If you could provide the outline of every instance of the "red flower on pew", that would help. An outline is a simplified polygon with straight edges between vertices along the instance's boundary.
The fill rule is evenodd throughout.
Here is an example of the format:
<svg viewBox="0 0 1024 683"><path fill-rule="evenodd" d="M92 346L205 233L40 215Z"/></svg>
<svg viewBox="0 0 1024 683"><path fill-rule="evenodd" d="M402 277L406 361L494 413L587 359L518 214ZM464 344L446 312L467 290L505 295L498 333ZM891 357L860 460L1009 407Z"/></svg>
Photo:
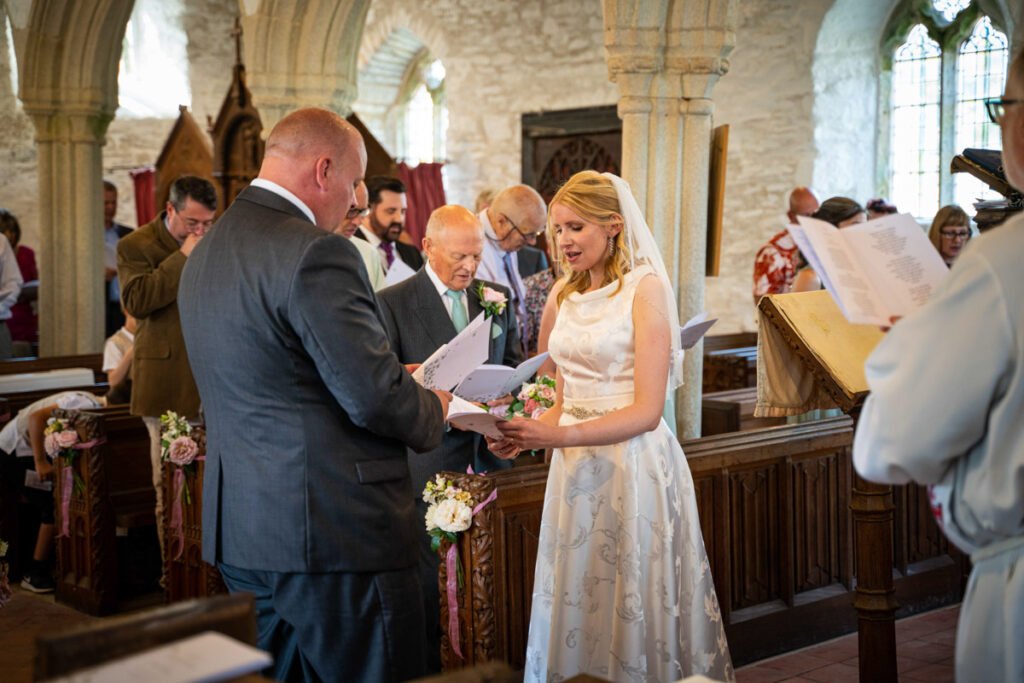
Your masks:
<svg viewBox="0 0 1024 683"><path fill-rule="evenodd" d="M74 462L83 446L80 442L77 431L69 423L57 418L49 418L44 433L44 450L51 459L59 457L65 459L66 467L73 472L74 492L80 495L84 490L84 483L73 467Z"/></svg>

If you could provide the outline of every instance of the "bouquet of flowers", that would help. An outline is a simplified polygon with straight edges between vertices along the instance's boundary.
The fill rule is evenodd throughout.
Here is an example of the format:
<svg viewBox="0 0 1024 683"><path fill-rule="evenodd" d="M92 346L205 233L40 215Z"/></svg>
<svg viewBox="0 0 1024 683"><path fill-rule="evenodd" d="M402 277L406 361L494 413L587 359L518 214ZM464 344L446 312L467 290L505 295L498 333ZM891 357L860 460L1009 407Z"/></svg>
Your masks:
<svg viewBox="0 0 1024 683"><path fill-rule="evenodd" d="M4 607L11 598L13 593L9 584L8 577L8 565L6 559L6 554L8 550L8 543L0 538L0 608Z"/></svg>
<svg viewBox="0 0 1024 683"><path fill-rule="evenodd" d="M543 374L533 383L524 383L520 391L513 402L509 405L505 416L509 419L516 417L526 417L535 420L554 404L556 397L556 380Z"/></svg>
<svg viewBox="0 0 1024 683"><path fill-rule="evenodd" d="M67 468L73 472L74 493L81 493L84 489L84 484L77 472L73 471L73 464L79 453L79 435L75 428L63 420L51 417L47 420L47 425L44 431L44 449L47 455L52 459L60 457L65 459Z"/></svg>
<svg viewBox="0 0 1024 683"><path fill-rule="evenodd" d="M435 552L439 550L442 540L447 540L454 544L457 540L457 534L468 529L472 524L473 502L471 494L463 489L455 487L453 482L438 474L432 481L428 481L422 495L423 500L429 505L425 518L426 530L432 539L431 547Z"/></svg>
<svg viewBox="0 0 1024 683"><path fill-rule="evenodd" d="M162 460L170 462L191 475L195 472L195 464L199 451L198 444L192 436L192 427L185 418L178 415L174 411L169 411L160 416L162 428L161 436ZM187 483L183 487L183 493L186 503L191 503Z"/></svg>

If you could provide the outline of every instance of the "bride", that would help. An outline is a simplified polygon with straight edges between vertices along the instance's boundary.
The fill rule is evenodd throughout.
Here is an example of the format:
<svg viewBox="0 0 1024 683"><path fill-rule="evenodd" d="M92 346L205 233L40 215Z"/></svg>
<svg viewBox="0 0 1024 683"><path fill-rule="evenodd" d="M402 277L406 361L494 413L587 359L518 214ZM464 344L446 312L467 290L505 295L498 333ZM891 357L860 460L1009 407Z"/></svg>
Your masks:
<svg viewBox="0 0 1024 683"><path fill-rule="evenodd" d="M693 483L683 452L662 417L667 387L674 388L681 382L681 356L675 299L659 251L626 182L614 175L583 171L573 176L552 199L547 229L557 244L566 277L554 286L547 305L558 309L548 348L557 365L557 400L539 420L516 419L500 425L505 438L488 442L493 452L511 458L521 449L555 448L546 489L536 567L525 676L526 681L561 681L583 672L614 681L674 681L697 673L725 682L735 680L700 528Z"/></svg>

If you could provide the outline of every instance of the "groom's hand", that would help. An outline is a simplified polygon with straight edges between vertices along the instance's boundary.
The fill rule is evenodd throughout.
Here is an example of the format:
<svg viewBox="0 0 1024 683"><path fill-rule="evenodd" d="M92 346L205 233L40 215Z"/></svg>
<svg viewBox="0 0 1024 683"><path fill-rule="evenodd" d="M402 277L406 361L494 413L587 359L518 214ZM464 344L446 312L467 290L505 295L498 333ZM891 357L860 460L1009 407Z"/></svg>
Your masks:
<svg viewBox="0 0 1024 683"><path fill-rule="evenodd" d="M450 392L433 389L431 391L436 395L441 402L444 420L447 420L449 405L452 399L452 395Z"/></svg>
<svg viewBox="0 0 1024 683"><path fill-rule="evenodd" d="M416 363L412 364L405 364L404 366L407 371L410 375L420 368L422 364Z"/></svg>

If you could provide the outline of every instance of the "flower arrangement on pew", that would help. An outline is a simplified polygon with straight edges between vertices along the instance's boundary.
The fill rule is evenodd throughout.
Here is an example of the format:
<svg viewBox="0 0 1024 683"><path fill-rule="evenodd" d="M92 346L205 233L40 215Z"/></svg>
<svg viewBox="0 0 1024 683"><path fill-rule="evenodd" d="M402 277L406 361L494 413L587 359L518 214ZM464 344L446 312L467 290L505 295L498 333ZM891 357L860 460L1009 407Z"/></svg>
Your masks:
<svg viewBox="0 0 1024 683"><path fill-rule="evenodd" d="M458 560L457 542L460 534L471 527L473 516L497 498L496 488L483 502L476 503L471 494L438 473L432 481L428 481L422 495L423 501L428 504L425 520L426 529L431 538L431 548L436 552L441 551L442 541L449 541L449 546L445 556L447 575L446 589L449 619L449 636L455 653L462 658L459 632L457 590L465 587L461 564Z"/></svg>
<svg viewBox="0 0 1024 683"><path fill-rule="evenodd" d="M47 425L44 431L44 449L47 455L52 459L59 457L64 459L66 466L66 470L73 479L73 485L74 493L79 494L84 491L84 484L77 472L74 471L73 465L82 448L77 430L69 423L61 419L52 417L47 420Z"/></svg>
<svg viewBox="0 0 1024 683"><path fill-rule="evenodd" d="M174 555L174 559L179 559L184 548L182 498L187 505L192 503L187 479L196 475L197 462L205 459L199 455L199 446L192 434L193 429L186 419L172 411L168 411L160 416L162 428L161 434L162 460L174 464L173 499L171 511L170 534L177 544L177 550Z"/></svg>

